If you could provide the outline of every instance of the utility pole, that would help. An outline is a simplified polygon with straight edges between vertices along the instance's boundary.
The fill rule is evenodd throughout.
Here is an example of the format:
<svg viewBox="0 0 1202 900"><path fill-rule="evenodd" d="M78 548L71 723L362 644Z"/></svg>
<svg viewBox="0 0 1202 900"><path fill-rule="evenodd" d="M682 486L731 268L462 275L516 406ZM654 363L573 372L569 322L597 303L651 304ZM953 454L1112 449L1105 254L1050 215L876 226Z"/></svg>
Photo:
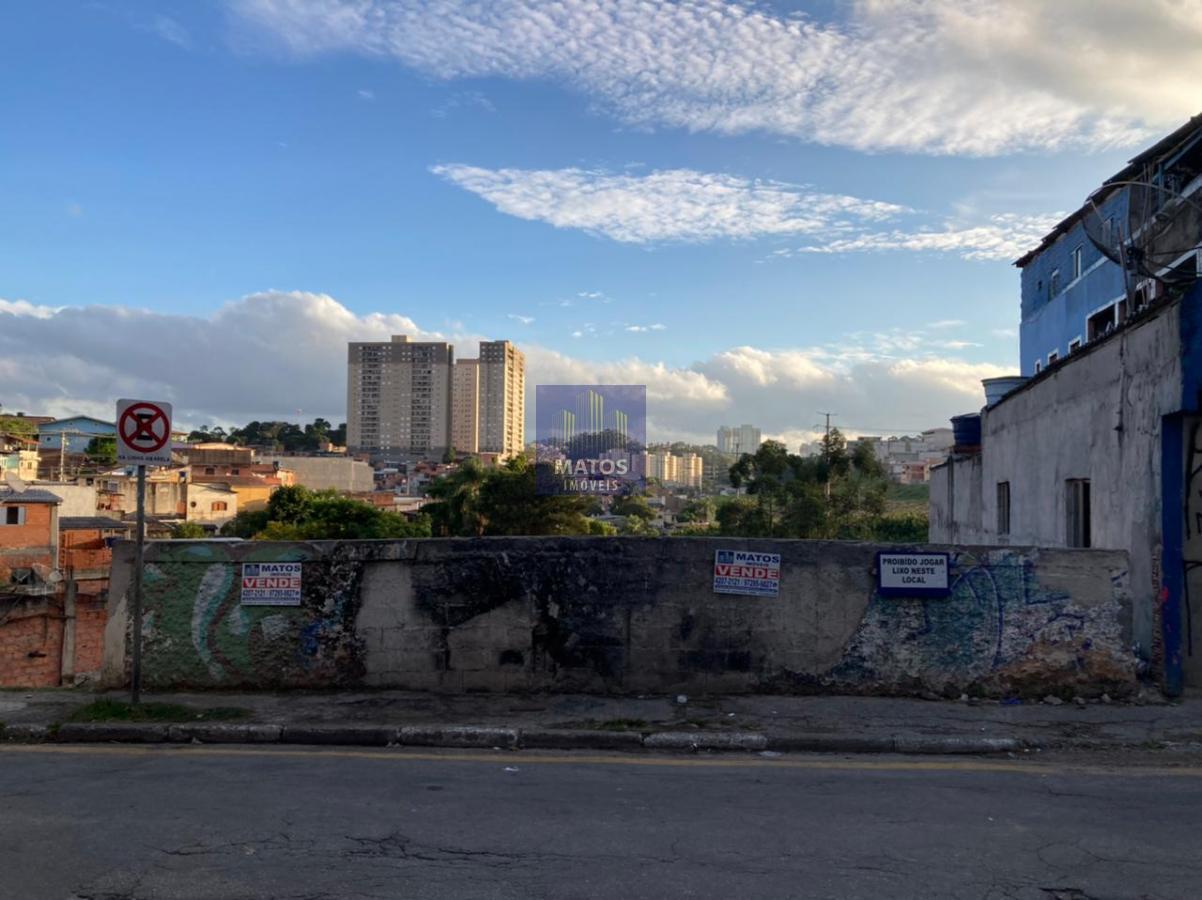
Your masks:
<svg viewBox="0 0 1202 900"><path fill-rule="evenodd" d="M58 480L60 484L65 481L65 468L66 452L67 436L65 430L60 433L60 454L59 475Z"/></svg>
<svg viewBox="0 0 1202 900"><path fill-rule="evenodd" d="M831 417L838 413L820 411L819 414L824 415L825 419L825 437L823 445L823 456L828 465L828 474L824 490L826 499L829 501L831 492L831 479L829 466L831 461L830 448Z"/></svg>

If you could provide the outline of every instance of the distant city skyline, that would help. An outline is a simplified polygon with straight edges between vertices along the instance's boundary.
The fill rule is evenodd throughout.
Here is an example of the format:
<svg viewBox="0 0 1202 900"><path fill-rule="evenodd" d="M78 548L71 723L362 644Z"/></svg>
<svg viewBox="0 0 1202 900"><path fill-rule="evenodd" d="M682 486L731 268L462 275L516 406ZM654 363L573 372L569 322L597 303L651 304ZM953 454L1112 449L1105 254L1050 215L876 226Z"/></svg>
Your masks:
<svg viewBox="0 0 1202 900"><path fill-rule="evenodd" d="M1163 47L1202 46L1202 30L1161 6L1097 0L1087 15L1061 16L1052 0L1015 4L849 4L704 0L689 4L595 3L418 4L401 0L327 0L321 4L234 0L207 3L68 0L9 9L0 50L16 77L0 98L0 115L20 128L0 167L0 403L35 414L107 416L116 394L169 399L184 426L320 416L342 421L346 345L400 334L462 346L508 337L527 354L527 402L536 383L646 383L649 438L710 444L720 423L750 422L793 447L817 434L814 410L837 410L845 433L915 433L982 406L980 379L1018 372L1019 278L1011 263L1134 153L1197 111L1202 54L1177 53L1166 68ZM995 40L994 23L1004 20L1023 40ZM1096 58L1123 58L1123 67L1096 67ZM1063 53L1066 40L1095 52Z"/></svg>

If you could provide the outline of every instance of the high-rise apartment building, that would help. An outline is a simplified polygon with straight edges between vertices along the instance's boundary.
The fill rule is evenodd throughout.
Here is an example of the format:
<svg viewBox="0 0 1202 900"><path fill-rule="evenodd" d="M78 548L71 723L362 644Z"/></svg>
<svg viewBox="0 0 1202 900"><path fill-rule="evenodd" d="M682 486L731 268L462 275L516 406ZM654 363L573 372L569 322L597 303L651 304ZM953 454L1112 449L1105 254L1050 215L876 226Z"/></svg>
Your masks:
<svg viewBox="0 0 1202 900"><path fill-rule="evenodd" d="M452 445L458 453L478 453L480 448L480 365L478 359L460 359L455 362L452 389Z"/></svg>
<svg viewBox="0 0 1202 900"><path fill-rule="evenodd" d="M495 453L507 458L524 450L525 382L525 357L510 341L480 342L480 359L455 360L453 346L440 342L413 342L401 334L386 342L352 342L348 347L347 441L350 449L440 458L449 448L468 453Z"/></svg>
<svg viewBox="0 0 1202 900"><path fill-rule="evenodd" d="M762 442L760 429L747 423L739 426L721 426L717 432L717 447L720 452L738 455L745 453L755 454Z"/></svg>
<svg viewBox="0 0 1202 900"><path fill-rule="evenodd" d="M348 347L347 444L355 450L436 456L445 453L451 441L452 374L454 359L453 347L445 342L411 342L405 335L396 335L388 342L351 342Z"/></svg>
<svg viewBox="0 0 1202 900"><path fill-rule="evenodd" d="M480 343L478 387L479 403L479 426L478 430L479 452L500 454L505 457L521 454L525 446L525 358L523 353L507 340Z"/></svg>
<svg viewBox="0 0 1202 900"><path fill-rule="evenodd" d="M701 488L703 476L703 460L698 454L686 453L682 455L674 455L667 451L650 451L645 454L645 474L647 478L654 479L667 486L687 487L697 489Z"/></svg>

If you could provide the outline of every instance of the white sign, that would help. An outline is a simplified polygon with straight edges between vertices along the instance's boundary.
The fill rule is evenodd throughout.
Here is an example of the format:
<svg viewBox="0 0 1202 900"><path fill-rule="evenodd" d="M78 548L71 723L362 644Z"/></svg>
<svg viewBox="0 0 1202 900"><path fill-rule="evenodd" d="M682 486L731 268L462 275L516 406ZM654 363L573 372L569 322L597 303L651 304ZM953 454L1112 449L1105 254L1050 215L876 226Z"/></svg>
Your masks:
<svg viewBox="0 0 1202 900"><path fill-rule="evenodd" d="M117 402L116 417L117 463L129 465L171 465L171 446L172 406L165 402L124 399Z"/></svg>
<svg viewBox="0 0 1202 900"><path fill-rule="evenodd" d="M302 564L298 562L262 562L258 563L242 563L241 604L249 606L300 606L302 597Z"/></svg>
<svg viewBox="0 0 1202 900"><path fill-rule="evenodd" d="M747 551L717 550L715 556L713 583L713 592L720 593L759 596L778 596L780 583L781 555Z"/></svg>
<svg viewBox="0 0 1202 900"><path fill-rule="evenodd" d="M882 553L878 553L879 590L883 595L946 596L949 592L949 558L947 553Z"/></svg>

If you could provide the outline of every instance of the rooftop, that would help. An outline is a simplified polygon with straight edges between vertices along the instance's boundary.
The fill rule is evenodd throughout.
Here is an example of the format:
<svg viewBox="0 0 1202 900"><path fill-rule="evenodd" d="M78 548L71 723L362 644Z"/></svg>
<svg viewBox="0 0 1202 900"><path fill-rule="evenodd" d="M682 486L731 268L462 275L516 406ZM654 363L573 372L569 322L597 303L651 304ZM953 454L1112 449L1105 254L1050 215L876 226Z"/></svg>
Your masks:
<svg viewBox="0 0 1202 900"><path fill-rule="evenodd" d="M15 491L7 487L0 486L0 504L7 504L11 503L28 504L42 503L47 504L58 504L62 502L61 498L50 491L34 488L27 489L20 492Z"/></svg>
<svg viewBox="0 0 1202 900"><path fill-rule="evenodd" d="M1166 154L1184 141L1196 131L1202 132L1202 113L1191 118L1179 128L1130 159L1127 166L1103 182L1102 188L1121 182L1131 180L1138 172L1139 167L1149 160ZM1061 221L1042 239L1039 245L1016 260L1013 264L1020 268L1024 267L1036 256L1051 245L1074 226L1090 205L1086 203Z"/></svg>
<svg viewBox="0 0 1202 900"><path fill-rule="evenodd" d="M81 517L61 517L59 521L60 530L116 530L127 531L133 527L133 523L128 523L119 519L96 516L83 516Z"/></svg>

